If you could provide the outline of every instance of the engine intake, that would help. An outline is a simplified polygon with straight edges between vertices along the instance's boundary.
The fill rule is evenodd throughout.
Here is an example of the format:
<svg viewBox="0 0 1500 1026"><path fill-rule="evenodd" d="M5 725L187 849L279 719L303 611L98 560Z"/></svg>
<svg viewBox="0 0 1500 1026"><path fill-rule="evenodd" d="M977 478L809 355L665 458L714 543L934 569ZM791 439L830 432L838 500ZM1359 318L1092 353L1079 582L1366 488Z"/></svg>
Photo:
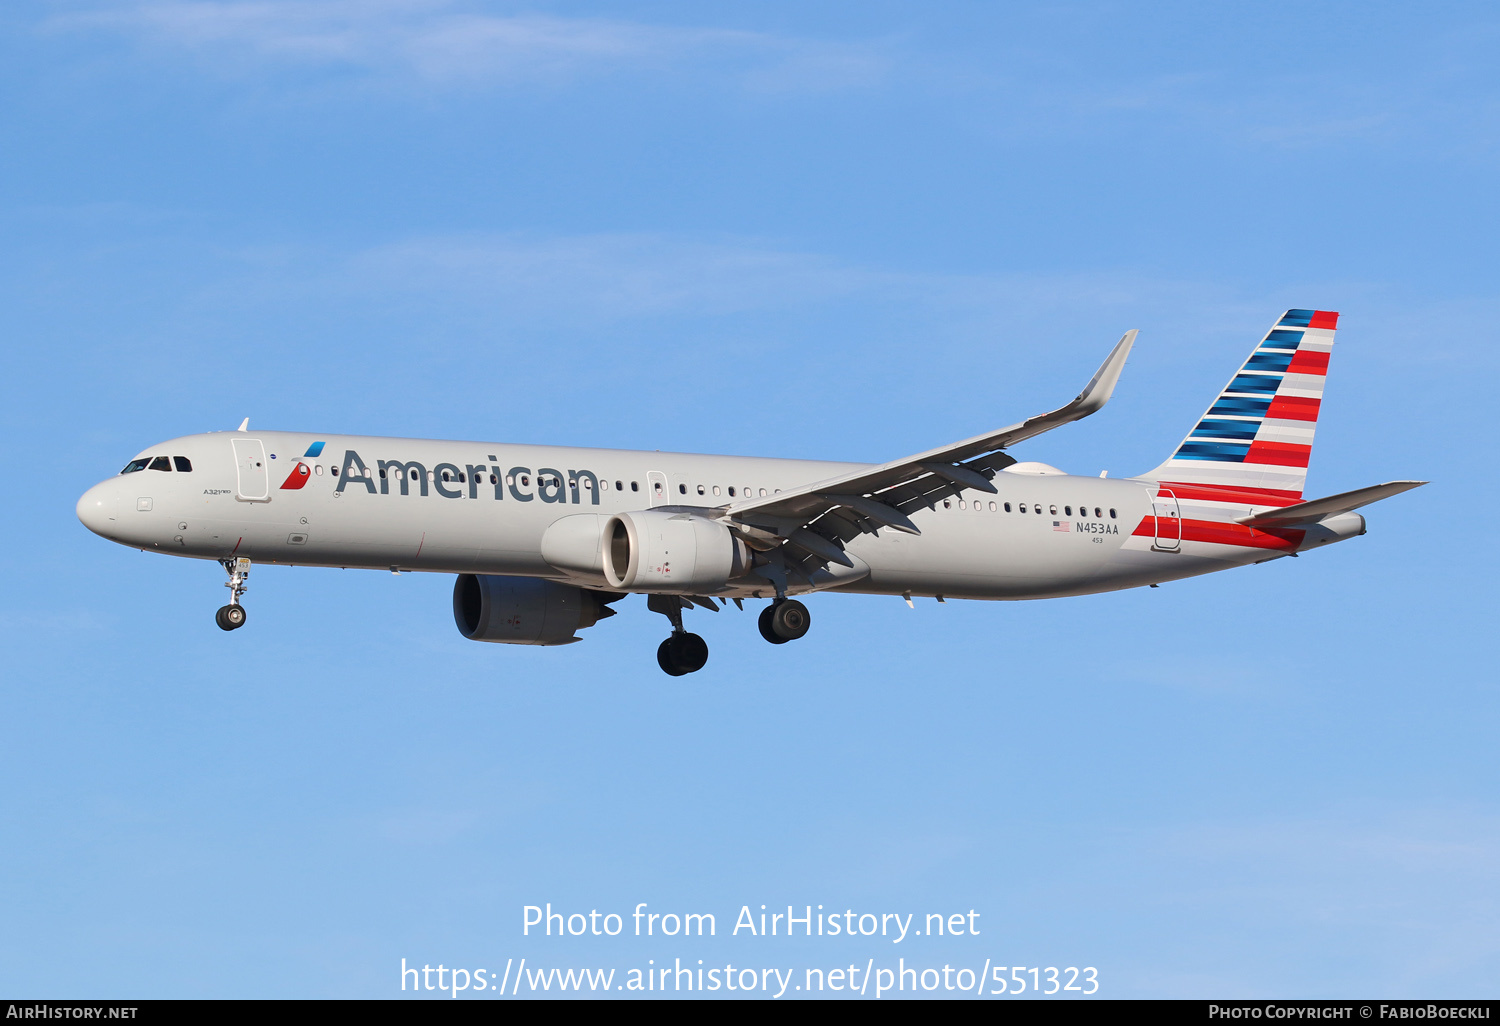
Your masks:
<svg viewBox="0 0 1500 1026"><path fill-rule="evenodd" d="M749 548L723 524L691 513L650 510L618 514L607 519L603 529L601 560L604 579L611 588L633 591L688 594L713 592L747 572L752 564Z"/></svg>
<svg viewBox="0 0 1500 1026"><path fill-rule="evenodd" d="M601 595L575 587L535 578L464 574L457 577L453 594L453 612L458 631L469 640L501 643L552 646L569 644L580 640L573 633L616 613L605 604L622 596Z"/></svg>

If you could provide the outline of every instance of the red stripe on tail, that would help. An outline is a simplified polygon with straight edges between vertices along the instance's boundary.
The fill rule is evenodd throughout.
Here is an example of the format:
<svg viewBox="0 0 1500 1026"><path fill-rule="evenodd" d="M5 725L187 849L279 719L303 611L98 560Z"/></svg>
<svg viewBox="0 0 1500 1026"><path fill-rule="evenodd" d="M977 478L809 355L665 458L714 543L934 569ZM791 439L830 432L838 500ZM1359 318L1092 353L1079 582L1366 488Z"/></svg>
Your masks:
<svg viewBox="0 0 1500 1026"><path fill-rule="evenodd" d="M1307 350L1299 350L1294 357L1286 371L1287 374L1327 375L1330 353Z"/></svg>
<svg viewBox="0 0 1500 1026"><path fill-rule="evenodd" d="M1243 463L1301 468L1306 468L1309 462L1311 446L1265 441L1256 441L1251 444Z"/></svg>
<svg viewBox="0 0 1500 1026"><path fill-rule="evenodd" d="M1319 414L1320 399L1288 396L1276 396L1264 416L1269 420L1294 420L1316 422Z"/></svg>

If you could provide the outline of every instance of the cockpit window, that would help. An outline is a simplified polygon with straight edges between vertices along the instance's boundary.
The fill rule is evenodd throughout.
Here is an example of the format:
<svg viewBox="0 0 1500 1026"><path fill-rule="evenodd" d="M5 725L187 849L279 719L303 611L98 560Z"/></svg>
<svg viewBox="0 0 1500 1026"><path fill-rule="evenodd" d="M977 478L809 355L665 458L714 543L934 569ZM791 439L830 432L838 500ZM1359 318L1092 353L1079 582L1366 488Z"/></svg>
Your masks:
<svg viewBox="0 0 1500 1026"><path fill-rule="evenodd" d="M181 456L176 456L172 458L177 472L187 473L192 471L192 465L188 458Z"/></svg>
<svg viewBox="0 0 1500 1026"><path fill-rule="evenodd" d="M172 467L167 456L158 456L150 462L149 469L170 472Z"/></svg>
<svg viewBox="0 0 1500 1026"><path fill-rule="evenodd" d="M151 461L148 457L131 461L120 473L127 474L137 472L145 469Z"/></svg>

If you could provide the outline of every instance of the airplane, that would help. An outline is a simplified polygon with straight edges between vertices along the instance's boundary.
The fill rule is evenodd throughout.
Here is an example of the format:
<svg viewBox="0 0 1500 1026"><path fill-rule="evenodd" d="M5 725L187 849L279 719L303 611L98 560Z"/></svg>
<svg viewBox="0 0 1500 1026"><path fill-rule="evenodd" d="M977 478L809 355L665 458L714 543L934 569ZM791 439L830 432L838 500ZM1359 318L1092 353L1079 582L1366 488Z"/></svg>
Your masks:
<svg viewBox="0 0 1500 1026"><path fill-rule="evenodd" d="M151 446L79 499L76 514L89 531L132 548L220 562L228 576L229 602L215 614L219 628L232 632L247 622L242 597L252 563L454 573L453 614L461 636L476 641L549 646L573 643L627 594L646 594L648 609L668 617L672 633L658 648L658 666L673 677L702 670L709 658L705 640L684 628L684 610L769 599L757 621L764 640L779 645L805 637L812 619L800 597L824 591L945 599L1014 600L1065 597L1147 586L1290 556L1366 533L1365 519L1353 510L1427 483L1394 481L1308 501L1303 492L1338 313L1294 308L1281 315L1169 459L1132 479L1078 476L1006 453L1015 444L1099 411L1112 394L1138 331L1126 332L1079 396L1058 409L985 434L879 465L854 463L251 430L190 435Z"/></svg>

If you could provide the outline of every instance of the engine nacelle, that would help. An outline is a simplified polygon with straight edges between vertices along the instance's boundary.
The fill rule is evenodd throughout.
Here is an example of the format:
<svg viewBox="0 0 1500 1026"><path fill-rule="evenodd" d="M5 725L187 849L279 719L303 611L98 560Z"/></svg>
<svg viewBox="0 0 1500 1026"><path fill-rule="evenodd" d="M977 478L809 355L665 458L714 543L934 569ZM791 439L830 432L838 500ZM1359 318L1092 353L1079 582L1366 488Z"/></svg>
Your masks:
<svg viewBox="0 0 1500 1026"><path fill-rule="evenodd" d="M468 639L477 641L548 646L569 644L580 640L573 633L615 613L600 596L579 588L535 578L464 574L457 577L453 594L453 613L458 630Z"/></svg>
<svg viewBox="0 0 1500 1026"><path fill-rule="evenodd" d="M572 575L603 583L602 550L605 527L609 517L603 514L586 513L562 517L548 527L541 537L540 552L543 559L552 566Z"/></svg>
<svg viewBox="0 0 1500 1026"><path fill-rule="evenodd" d="M608 518L602 535L601 560L603 575L610 588L633 591L697 594L713 592L750 570L751 563L750 549L724 525L699 515L655 510L622 513Z"/></svg>

